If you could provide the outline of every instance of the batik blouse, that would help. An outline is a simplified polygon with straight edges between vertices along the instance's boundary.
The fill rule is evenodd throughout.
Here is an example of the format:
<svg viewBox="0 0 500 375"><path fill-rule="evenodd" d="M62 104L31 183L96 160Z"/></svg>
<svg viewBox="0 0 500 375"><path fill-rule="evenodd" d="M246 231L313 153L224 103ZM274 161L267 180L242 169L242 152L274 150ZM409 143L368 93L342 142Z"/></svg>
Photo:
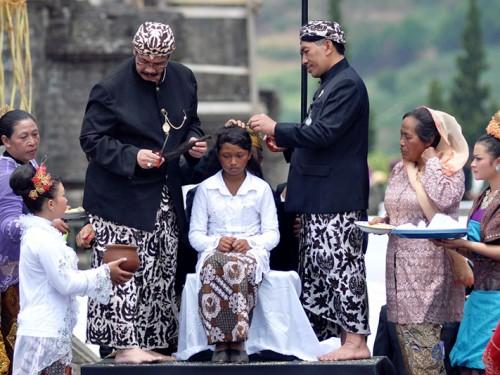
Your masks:
<svg viewBox="0 0 500 375"><path fill-rule="evenodd" d="M451 262L444 248L437 246L428 239L406 239L390 234L386 258L386 286L388 313L388 320L401 324L436 323L459 321L462 315L464 302L464 288L454 284ZM421 221L428 222L418 202L416 194L411 185L403 162L399 162L394 168L388 183L384 203L391 224L396 226L408 223L416 225ZM464 175L462 170L448 177L444 174L439 159L435 157L427 161L420 180L426 193L440 212L457 218L459 205L464 192Z"/></svg>

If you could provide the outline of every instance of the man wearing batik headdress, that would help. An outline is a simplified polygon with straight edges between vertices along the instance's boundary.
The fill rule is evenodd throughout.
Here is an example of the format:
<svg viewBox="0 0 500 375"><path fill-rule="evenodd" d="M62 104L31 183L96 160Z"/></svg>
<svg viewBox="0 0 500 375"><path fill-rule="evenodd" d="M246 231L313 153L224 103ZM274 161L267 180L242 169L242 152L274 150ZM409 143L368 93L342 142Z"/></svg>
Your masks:
<svg viewBox="0 0 500 375"><path fill-rule="evenodd" d="M178 157L166 160L160 155L159 150L170 151L186 140L196 140L203 134L197 112L197 82L192 72L186 67L170 60L175 48L174 36L170 27L162 23L144 22L133 37L133 55L92 88L85 113L80 138L80 144L89 161L85 183L83 203L96 234L93 249L92 266L101 265L106 243L123 243L137 245L141 265L132 280L113 289L113 295L108 305L89 302L87 340L92 343L111 347L117 349L116 362L138 363L172 359L154 352L158 348L170 353L177 347L177 309L174 287L178 245L183 238L186 227L181 190L181 176ZM194 165L207 150L206 142L197 142L184 156L189 164Z"/></svg>
<svg viewBox="0 0 500 375"><path fill-rule="evenodd" d="M321 340L333 336L341 337L343 345L340 349L322 356L321 360L337 360L363 358L371 356L364 338L369 334L368 309L364 254L366 239L355 225L353 221L366 219L369 186L367 159L369 104L367 91L362 80L344 56L346 40L341 26L337 22L323 21L311 21L300 29L300 50L302 62L313 77L320 79L320 85L315 94L306 119L301 124L291 123L277 123L265 114L253 115L249 121L250 128L269 136L268 147L283 150L290 164L285 205L287 211L301 214L300 255L299 271L303 285L302 301L317 335Z"/></svg>

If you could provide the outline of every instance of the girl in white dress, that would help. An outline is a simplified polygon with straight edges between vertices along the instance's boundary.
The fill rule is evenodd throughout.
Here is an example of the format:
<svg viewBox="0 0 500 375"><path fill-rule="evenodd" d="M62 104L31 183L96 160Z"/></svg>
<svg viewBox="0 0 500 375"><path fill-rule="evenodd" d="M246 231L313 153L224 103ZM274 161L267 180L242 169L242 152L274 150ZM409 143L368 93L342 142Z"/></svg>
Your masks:
<svg viewBox="0 0 500 375"><path fill-rule="evenodd" d="M248 357L244 344L248 337L248 332L256 299L258 286L262 279L262 274L269 271L269 251L275 247L279 240L278 224L275 205L271 189L268 184L248 171L249 162L253 162L251 151L252 143L247 130L237 127L224 128L218 136L215 146L222 170L199 185L194 199L190 224L189 239L191 244L199 253L197 270L201 283L199 294L200 315L209 344L215 344L215 350L212 358L213 362L231 362L235 363L248 362Z"/></svg>
<svg viewBox="0 0 500 375"><path fill-rule="evenodd" d="M72 331L76 323L78 306L75 295L88 295L104 304L109 300L112 283L122 283L133 277L131 273L122 270L119 266L126 258L111 262L95 269L80 272L77 268L77 257L73 249L68 247L63 236L51 225L51 221L64 215L67 203L62 182L57 179L52 179L43 164L35 169L29 164L18 167L12 174L10 180L10 185L14 193L22 197L24 203L31 214L21 217L20 221L23 227L19 268L20 292L20 312L18 318L18 328L14 354L13 375L61 375L70 373Z"/></svg>

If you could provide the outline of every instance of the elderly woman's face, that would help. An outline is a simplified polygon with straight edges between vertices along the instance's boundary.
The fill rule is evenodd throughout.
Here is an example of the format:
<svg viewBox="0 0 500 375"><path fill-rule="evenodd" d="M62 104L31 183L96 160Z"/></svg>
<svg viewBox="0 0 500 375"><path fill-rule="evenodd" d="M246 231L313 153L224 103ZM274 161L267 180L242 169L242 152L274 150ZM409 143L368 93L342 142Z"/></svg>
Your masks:
<svg viewBox="0 0 500 375"><path fill-rule="evenodd" d="M415 162L419 161L424 150L428 147L425 143L421 141L416 132L416 127L418 123L418 120L411 116L407 116L402 122L401 126L400 135L400 147L402 158L407 161Z"/></svg>
<svg viewBox="0 0 500 375"><path fill-rule="evenodd" d="M27 118L28 119L21 120L16 123L13 128L13 132L10 138L4 135L2 139L7 151L16 159L25 163L35 158L40 142L40 137L37 124L31 119Z"/></svg>

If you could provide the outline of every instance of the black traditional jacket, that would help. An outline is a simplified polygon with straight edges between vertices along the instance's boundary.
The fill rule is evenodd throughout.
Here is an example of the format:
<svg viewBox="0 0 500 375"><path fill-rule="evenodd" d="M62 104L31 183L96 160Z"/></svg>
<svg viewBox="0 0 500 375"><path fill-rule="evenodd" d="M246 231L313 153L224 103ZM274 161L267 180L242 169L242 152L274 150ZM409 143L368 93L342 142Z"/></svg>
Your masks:
<svg viewBox="0 0 500 375"><path fill-rule="evenodd" d="M144 80L136 72L134 59L130 58L122 64L113 72L92 88L85 112L80 138L80 144L89 161L85 183L83 205L86 211L118 224L149 231L153 230L157 211L160 205L162 186L167 184L175 209L181 231L186 227L181 188L181 172L178 158L169 161L160 168L142 169L137 165L137 154L140 149L160 150L165 139L162 127L164 120L162 109L167 111L169 120L176 127L183 123L184 111L188 117L184 125L177 130L171 128L166 151L174 150L179 144L193 136L198 138L203 134L197 112L197 83L192 71L179 63L169 62L164 79L158 85ZM187 161L194 164L197 160L185 154Z"/></svg>
<svg viewBox="0 0 500 375"><path fill-rule="evenodd" d="M315 94L306 119L301 124L287 123L278 123L275 129L276 145L292 149L288 181L288 189L285 207L287 211L300 213L327 214L367 209L369 188L367 159L368 145L369 103L366 87L360 77L344 58L321 77L321 84Z"/></svg>

